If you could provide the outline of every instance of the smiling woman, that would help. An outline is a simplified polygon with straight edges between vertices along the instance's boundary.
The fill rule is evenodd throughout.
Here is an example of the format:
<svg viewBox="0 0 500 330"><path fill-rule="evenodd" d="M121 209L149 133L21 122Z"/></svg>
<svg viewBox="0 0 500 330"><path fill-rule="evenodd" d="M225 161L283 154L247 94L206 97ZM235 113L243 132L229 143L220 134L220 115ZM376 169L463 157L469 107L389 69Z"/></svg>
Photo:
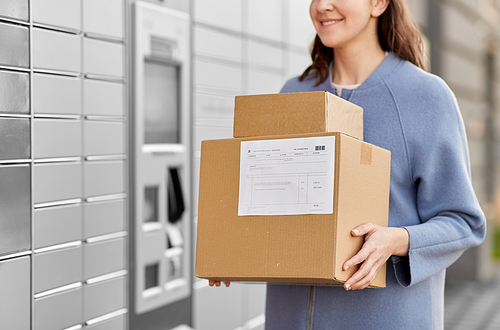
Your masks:
<svg viewBox="0 0 500 330"><path fill-rule="evenodd" d="M366 141L391 151L391 174L389 216L389 227L385 228L372 224L368 218L365 224L352 229L351 236L364 236L365 242L361 250L342 265L344 270L360 264L359 270L346 281L343 287L267 285L266 329L442 329L445 269L455 261L467 248L481 243L485 234L485 221L471 184L467 144L462 119L454 95L441 79L423 70L423 48L420 32L411 19L405 0L311 0L310 15L317 33L311 52L312 63L301 76L288 81L280 92L328 91L364 108L364 136ZM367 289L376 274L387 260L386 289Z"/></svg>

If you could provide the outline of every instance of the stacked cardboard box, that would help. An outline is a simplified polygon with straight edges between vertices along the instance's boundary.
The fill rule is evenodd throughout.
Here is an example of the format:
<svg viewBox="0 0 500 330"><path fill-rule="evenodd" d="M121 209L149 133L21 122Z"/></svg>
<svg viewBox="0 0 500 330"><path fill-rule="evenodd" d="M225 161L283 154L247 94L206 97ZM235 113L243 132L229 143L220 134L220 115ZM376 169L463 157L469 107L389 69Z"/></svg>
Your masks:
<svg viewBox="0 0 500 330"><path fill-rule="evenodd" d="M390 171L390 152L362 141L363 125L362 109L327 92L297 93L245 96L237 97L235 102L234 139L202 141L196 261L196 276L214 280L287 283L314 285L340 285L356 271L357 267L342 271L342 264L360 250L364 240L362 237L352 237L349 231L358 225L369 221L387 227ZM330 153L332 157L333 194L330 203L332 211L328 213L320 212L290 214L286 205L282 210L258 211L274 202L265 198L292 190L293 180L285 172L280 182L274 181L257 182L253 177L249 188L243 185L245 169L239 170L245 159L253 155L239 154L247 141L261 141L263 146L286 141L298 141L320 137L333 137L325 152L301 147L300 156L305 157L303 152L312 157ZM253 157L254 165L249 165L251 172L272 167L276 162L283 164L295 158L277 149L261 148ZM250 189L252 194L269 193L252 197L256 205L245 209L241 204L241 189ZM381 268L371 287L385 287L385 267ZM322 195L325 185L317 180L309 180L314 183L307 186L312 190L317 187Z"/></svg>

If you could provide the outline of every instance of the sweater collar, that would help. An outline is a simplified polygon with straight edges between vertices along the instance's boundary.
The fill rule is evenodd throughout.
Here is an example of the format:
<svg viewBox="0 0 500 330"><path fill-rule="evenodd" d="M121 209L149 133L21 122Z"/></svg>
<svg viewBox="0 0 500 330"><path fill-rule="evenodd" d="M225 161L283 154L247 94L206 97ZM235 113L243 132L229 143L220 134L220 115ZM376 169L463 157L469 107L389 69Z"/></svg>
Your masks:
<svg viewBox="0 0 500 330"><path fill-rule="evenodd" d="M383 82L383 81L403 60L398 57L397 55L390 51L384 60L375 70L356 90L359 91L363 90L368 89L379 84ZM323 90L326 90L334 93L335 89L332 83L333 79L332 75L332 71L333 61L329 64L329 71L328 76L324 82L318 86Z"/></svg>

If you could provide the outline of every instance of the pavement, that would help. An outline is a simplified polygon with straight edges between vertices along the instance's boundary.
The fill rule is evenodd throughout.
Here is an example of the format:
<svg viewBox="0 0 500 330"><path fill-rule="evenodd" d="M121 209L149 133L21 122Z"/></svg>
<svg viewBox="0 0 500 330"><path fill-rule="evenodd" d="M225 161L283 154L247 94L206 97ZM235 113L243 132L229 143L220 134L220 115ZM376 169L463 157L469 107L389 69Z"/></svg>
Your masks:
<svg viewBox="0 0 500 330"><path fill-rule="evenodd" d="M445 330L500 330L500 276L498 271L496 274L486 281L474 282L457 282L447 281L445 287Z"/></svg>

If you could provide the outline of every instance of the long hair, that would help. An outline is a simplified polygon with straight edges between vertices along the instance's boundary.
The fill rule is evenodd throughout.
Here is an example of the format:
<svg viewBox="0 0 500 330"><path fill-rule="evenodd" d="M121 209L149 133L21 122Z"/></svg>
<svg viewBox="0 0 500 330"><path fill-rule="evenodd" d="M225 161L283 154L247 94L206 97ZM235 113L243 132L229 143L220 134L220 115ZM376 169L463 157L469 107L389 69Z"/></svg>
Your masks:
<svg viewBox="0 0 500 330"><path fill-rule="evenodd" d="M378 24L378 37L381 48L385 51L393 52L401 58L410 62L425 70L423 42L420 30L413 20L405 0L390 0L389 5L383 14L379 17ZM311 53L312 63L302 74L298 79L302 81L311 73L315 73L316 79L316 86L325 81L329 73L329 65L334 58L333 49L324 45L317 34L311 48Z"/></svg>

